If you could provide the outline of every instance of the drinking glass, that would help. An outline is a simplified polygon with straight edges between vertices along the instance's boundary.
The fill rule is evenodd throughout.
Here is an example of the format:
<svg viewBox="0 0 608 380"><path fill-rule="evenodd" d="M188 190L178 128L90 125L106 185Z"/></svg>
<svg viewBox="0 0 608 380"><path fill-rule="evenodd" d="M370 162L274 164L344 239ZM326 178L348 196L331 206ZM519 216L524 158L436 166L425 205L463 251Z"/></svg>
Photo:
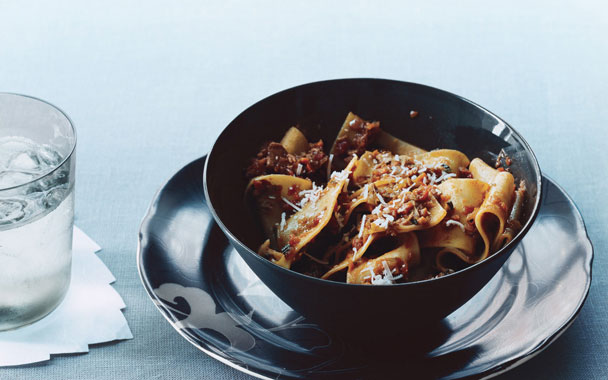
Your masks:
<svg viewBox="0 0 608 380"><path fill-rule="evenodd" d="M72 122L62 111L47 102L31 97L16 94L0 93L0 330L12 329L34 322L51 312L64 298L70 283L72 254L72 237L74 213L74 191L76 135Z"/></svg>

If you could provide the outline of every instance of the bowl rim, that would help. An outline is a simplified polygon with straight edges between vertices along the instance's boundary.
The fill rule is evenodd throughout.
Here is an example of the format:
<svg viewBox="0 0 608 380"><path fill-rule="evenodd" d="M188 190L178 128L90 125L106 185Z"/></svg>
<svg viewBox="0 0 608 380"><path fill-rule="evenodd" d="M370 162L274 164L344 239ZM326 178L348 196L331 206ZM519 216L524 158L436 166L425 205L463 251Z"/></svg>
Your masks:
<svg viewBox="0 0 608 380"><path fill-rule="evenodd" d="M440 280L462 276L469 272L475 271L485 263L489 263L510 252L517 246L530 229L538 215L543 194L542 181L542 173L535 154L528 143L519 132L504 120L489 110L474 102L459 95L434 87L418 83L382 78L360 77L362 78L343 78L315 81L291 87L272 94L256 102L242 111L231 121L226 125L214 142L205 162L203 177L204 191L207 205L215 221L232 244L236 244L264 265L270 265L285 274L304 280L315 282L319 281L323 285L353 288L379 289L406 287L435 283ZM293 270L282 267L259 255L240 240L225 226L212 203L209 193L207 180L209 163L217 149L217 143L227 132L231 125L245 113L271 98L280 96L286 93L310 86L321 84L329 84L333 82L355 82L358 81L367 81L382 82L417 87L436 92L443 95L452 97L469 104L503 123L515 138L519 140L526 151L532 157L531 163L536 172L536 199L529 219L511 241L485 259L467 267L446 275L429 279L410 282L391 284L386 284L370 286L366 284L352 284L313 277Z"/></svg>

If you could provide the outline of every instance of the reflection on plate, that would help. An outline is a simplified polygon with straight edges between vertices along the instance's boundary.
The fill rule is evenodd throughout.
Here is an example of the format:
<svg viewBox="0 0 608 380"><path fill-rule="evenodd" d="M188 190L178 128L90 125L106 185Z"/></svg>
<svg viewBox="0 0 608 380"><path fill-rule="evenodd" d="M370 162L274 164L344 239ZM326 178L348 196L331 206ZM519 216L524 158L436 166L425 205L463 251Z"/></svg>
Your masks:
<svg viewBox="0 0 608 380"><path fill-rule="evenodd" d="M503 268L482 291L433 330L424 332L417 340L396 336L394 341L358 344L348 343L307 321L291 309L266 288L231 247L208 211L203 192L202 176L205 156L186 166L167 182L157 194L142 224L138 254L138 266L144 287L160 311L178 332L195 346L215 358L246 373L263 378L372 378L413 375L432 378L488 377L503 372L521 363L548 346L571 324L582 306L589 290L593 252L578 210L564 191L548 178L543 178L545 193L537 221Z"/></svg>

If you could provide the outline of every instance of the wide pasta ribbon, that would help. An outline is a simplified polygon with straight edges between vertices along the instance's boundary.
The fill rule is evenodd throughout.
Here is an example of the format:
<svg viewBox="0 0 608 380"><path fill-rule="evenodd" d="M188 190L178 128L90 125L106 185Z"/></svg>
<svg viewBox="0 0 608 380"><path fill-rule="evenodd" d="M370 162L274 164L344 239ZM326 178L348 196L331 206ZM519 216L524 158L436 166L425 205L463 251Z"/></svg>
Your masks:
<svg viewBox="0 0 608 380"><path fill-rule="evenodd" d="M459 151L450 149L438 149L414 156L415 159L420 161L424 164L430 166L445 165L449 168L451 173L457 173L460 168L465 168L469 166L469 159L465 154Z"/></svg>
<svg viewBox="0 0 608 380"><path fill-rule="evenodd" d="M408 272L410 267L416 265L420 262L420 248L417 237L414 233L406 233L398 236L399 246L392 250L373 259L360 262L358 265L349 267L347 274L347 283L357 284L372 283L378 278L390 284L390 279L398 279Z"/></svg>
<svg viewBox="0 0 608 380"><path fill-rule="evenodd" d="M476 254L477 238L471 231L467 233L467 229L471 230L474 220L471 216L480 207L489 188L488 184L476 179L458 178L447 180L438 186L442 194L449 198L448 207L451 211L451 218L428 230L422 231L420 235L421 247L426 248L441 248L436 257L436 266L442 270L446 270L450 267L445 263L446 255L450 254L467 263L472 264L482 259Z"/></svg>
<svg viewBox="0 0 608 380"><path fill-rule="evenodd" d="M333 174L325 189L322 190L318 198L314 201L307 202L301 209L289 217L284 227L278 231L277 246L282 247L281 251L293 254L298 252L314 238L329 222L336 206L338 197L347 183L352 170L358 159L353 158L344 170Z"/></svg>
<svg viewBox="0 0 608 380"><path fill-rule="evenodd" d="M281 174L272 174L255 177L251 180L246 189L246 194L253 197L257 212L259 216L265 236L272 237L272 240L276 240L276 229L284 218L296 209L292 205L289 212L284 211L287 202L294 206L298 201L300 191L311 189L313 185L311 181L307 179Z"/></svg>
<svg viewBox="0 0 608 380"><path fill-rule="evenodd" d="M309 142L302 132L296 127L291 127L285 134L280 143L281 143L287 152L291 154L298 154L303 152L307 150L309 146Z"/></svg>
<svg viewBox="0 0 608 380"><path fill-rule="evenodd" d="M484 242L485 247L480 259L482 260L486 258L492 248L497 246L501 236L505 230L512 206L515 190L514 178L511 173L494 169L489 166L480 159L476 158L471 162L470 169L473 177L481 180L489 184L490 188L486 196L475 217L475 224Z"/></svg>

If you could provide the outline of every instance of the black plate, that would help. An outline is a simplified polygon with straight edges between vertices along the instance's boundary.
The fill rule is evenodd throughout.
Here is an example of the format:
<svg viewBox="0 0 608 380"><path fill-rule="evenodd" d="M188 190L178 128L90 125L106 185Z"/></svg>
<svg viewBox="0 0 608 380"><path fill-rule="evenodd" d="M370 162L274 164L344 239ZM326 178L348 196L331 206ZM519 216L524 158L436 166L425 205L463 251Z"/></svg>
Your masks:
<svg viewBox="0 0 608 380"><path fill-rule="evenodd" d="M375 378L379 376L412 373L432 378L484 377L502 372L514 367L544 349L570 326L583 304L590 286L593 251L580 214L567 194L550 179L543 177L544 196L539 216L531 230L501 270L480 293L446 319L440 328L424 334L424 342L377 343L377 347L363 347L349 344L305 320L274 295L259 280L230 245L208 211L204 195L202 178L205 156L180 169L157 193L143 221L139 235L138 268L144 287L162 314L181 335L204 352L232 367L261 378Z"/></svg>

